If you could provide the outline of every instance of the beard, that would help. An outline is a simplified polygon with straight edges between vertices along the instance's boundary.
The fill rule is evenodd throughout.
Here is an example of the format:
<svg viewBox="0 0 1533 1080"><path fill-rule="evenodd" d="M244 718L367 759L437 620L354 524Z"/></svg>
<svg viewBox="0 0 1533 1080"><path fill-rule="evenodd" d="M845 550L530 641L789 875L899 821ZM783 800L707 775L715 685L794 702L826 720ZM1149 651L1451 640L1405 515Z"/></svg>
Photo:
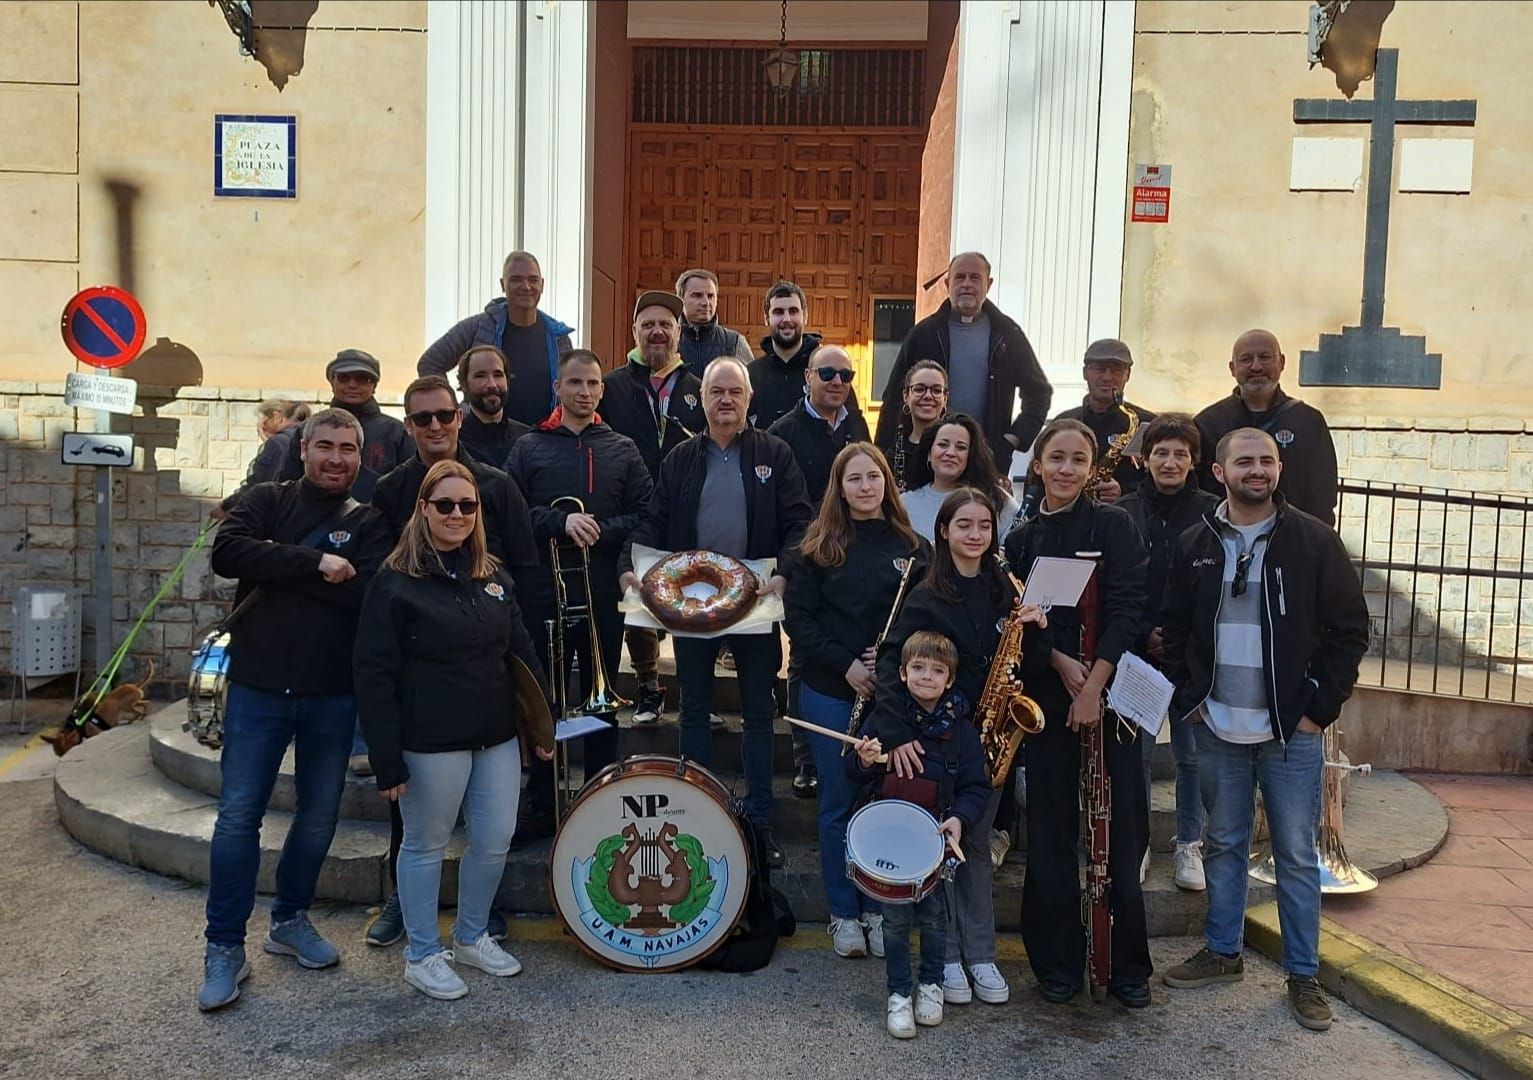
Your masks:
<svg viewBox="0 0 1533 1080"><path fill-rule="evenodd" d="M471 393L466 395L469 405L476 411L486 414L494 414L500 412L503 408L505 400L505 394L499 391L486 391L475 394Z"/></svg>
<svg viewBox="0 0 1533 1080"><path fill-rule="evenodd" d="M795 348L799 346L803 336L802 328L795 328L787 331L777 329L773 330L773 340L785 349Z"/></svg>

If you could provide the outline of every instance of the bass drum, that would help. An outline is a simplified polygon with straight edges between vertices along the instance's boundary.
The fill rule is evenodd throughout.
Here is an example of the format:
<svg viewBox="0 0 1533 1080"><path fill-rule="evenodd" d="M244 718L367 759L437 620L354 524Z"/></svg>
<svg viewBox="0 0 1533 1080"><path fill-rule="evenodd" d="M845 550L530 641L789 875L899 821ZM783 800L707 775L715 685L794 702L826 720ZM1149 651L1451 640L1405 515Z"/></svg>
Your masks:
<svg viewBox="0 0 1533 1080"><path fill-rule="evenodd" d="M214 749L221 749L227 690L226 676L230 633L215 631L206 636L193 654L188 682L188 718L182 725L199 743Z"/></svg>
<svg viewBox="0 0 1533 1080"><path fill-rule="evenodd" d="M603 769L585 786L559 829L551 853L550 878L554 907L581 947L601 962L619 970L663 972L685 968L705 958L728 939L743 912L752 868L744 832L731 809L728 789L708 770L686 759L660 755L637 755Z"/></svg>

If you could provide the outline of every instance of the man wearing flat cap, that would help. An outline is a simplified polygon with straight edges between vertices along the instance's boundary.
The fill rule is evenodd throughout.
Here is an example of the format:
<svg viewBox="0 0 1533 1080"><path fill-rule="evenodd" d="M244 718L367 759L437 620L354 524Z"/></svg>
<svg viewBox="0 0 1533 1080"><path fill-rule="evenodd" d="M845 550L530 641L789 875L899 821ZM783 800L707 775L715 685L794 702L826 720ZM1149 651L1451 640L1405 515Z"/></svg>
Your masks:
<svg viewBox="0 0 1533 1080"><path fill-rule="evenodd" d="M369 502L377 480L414 454L414 444L401 421L382 412L375 395L381 372L379 361L361 349L343 349L326 366L325 376L332 389L330 407L342 409L356 417L362 427L363 439L361 465L351 491L352 497L361 502ZM295 439L276 481L296 479L303 475L303 465L299 457L299 440Z"/></svg>
<svg viewBox="0 0 1533 1080"><path fill-rule="evenodd" d="M1134 365L1131 351L1125 343L1116 339L1101 339L1088 345L1083 360L1083 376L1088 391L1080 406L1060 413L1055 419L1074 419L1082 421L1096 434L1098 460L1109 451L1112 439L1126 434L1131 425L1126 409L1136 415L1141 429L1155 418L1155 413L1125 400L1124 393ZM1095 489L1096 498L1103 503L1114 503L1121 495L1138 487L1143 478L1142 462L1130 453L1123 453L1112 477Z"/></svg>

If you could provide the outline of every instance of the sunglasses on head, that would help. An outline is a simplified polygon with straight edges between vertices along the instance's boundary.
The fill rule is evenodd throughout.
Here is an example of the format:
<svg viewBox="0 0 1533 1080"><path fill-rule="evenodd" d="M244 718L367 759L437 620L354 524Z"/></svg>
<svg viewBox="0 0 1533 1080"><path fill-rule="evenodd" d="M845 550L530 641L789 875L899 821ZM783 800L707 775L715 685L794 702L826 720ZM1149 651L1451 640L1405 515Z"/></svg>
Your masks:
<svg viewBox="0 0 1533 1080"><path fill-rule="evenodd" d="M450 498L443 497L423 500L443 516L451 515L452 510L456 507L463 516L470 516L476 513L480 503L476 499L468 498L454 500Z"/></svg>
<svg viewBox="0 0 1533 1080"><path fill-rule="evenodd" d="M830 367L820 367L815 370L818 377L822 382L831 382L838 378L844 384L851 384L856 374L850 369L838 369Z"/></svg>
<svg viewBox="0 0 1533 1080"><path fill-rule="evenodd" d="M440 409L438 410L424 410L408 414L407 419L415 426L424 428L429 426L434 418L442 427L448 427L460 416L456 409Z"/></svg>

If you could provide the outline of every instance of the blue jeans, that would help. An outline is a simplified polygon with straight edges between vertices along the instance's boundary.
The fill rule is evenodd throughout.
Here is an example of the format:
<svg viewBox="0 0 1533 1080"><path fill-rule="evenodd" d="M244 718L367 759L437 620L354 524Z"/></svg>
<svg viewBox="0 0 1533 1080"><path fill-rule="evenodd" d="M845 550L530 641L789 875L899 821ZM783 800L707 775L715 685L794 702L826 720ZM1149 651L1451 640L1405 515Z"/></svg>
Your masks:
<svg viewBox="0 0 1533 1080"><path fill-rule="evenodd" d="M878 913L881 905L858 890L847 876L845 855L847 826L859 789L847 775L841 751L845 744L815 733L807 733L819 778L818 793L818 834L822 875L829 908L833 918L858 919L863 912ZM799 689L802 717L811 722L839 731L845 731L853 703L819 693L805 683Z"/></svg>
<svg viewBox="0 0 1533 1080"><path fill-rule="evenodd" d="M747 792L744 802L747 815L761 827L769 828L772 799L773 733L776 679L781 662L781 646L776 632L765 634L738 634L712 638L674 637L674 654L681 693L679 747L680 754L710 768L713 760L713 735L708 717L713 708L714 666L720 647L727 641L735 660L744 729L741 749Z"/></svg>
<svg viewBox="0 0 1533 1080"><path fill-rule="evenodd" d="M1250 745L1227 743L1200 722L1193 724L1199 760L1201 793L1209 817L1203 857L1208 897L1205 933L1209 949L1231 955L1241 952L1248 879L1248 863L1254 816L1254 786L1260 784L1277 870L1277 897L1285 970L1293 975L1317 975L1320 907L1320 873L1316 843L1323 765L1322 734L1296 732L1286 745L1276 740Z"/></svg>
<svg viewBox="0 0 1533 1080"><path fill-rule="evenodd" d="M218 814L211 843L205 938L219 946L242 946L254 904L260 857L260 829L287 746L295 742L296 811L283 846L276 874L277 893L271 909L272 922L283 922L310 908L318 877L335 832L354 725L355 703L353 695L294 695L266 692L231 682L228 689Z"/></svg>
<svg viewBox="0 0 1533 1080"><path fill-rule="evenodd" d="M410 779L399 802L405 830L396 868L397 890L408 940L404 958L417 962L441 950L437 915L442 863L461 806L468 842L458 867L458 905L453 937L470 944L485 933L490 908L504 873L508 849L515 830L521 782L521 758L518 738L482 750L429 753L403 752Z"/></svg>
<svg viewBox="0 0 1533 1080"><path fill-rule="evenodd" d="M1175 763L1175 794L1178 843L1192 843L1201 839L1205 817L1201 796L1194 725L1167 717L1164 722L1170 726L1170 742ZM1141 737L1143 755L1145 789L1147 798L1152 788L1151 760L1156 741L1144 732Z"/></svg>
<svg viewBox="0 0 1533 1080"><path fill-rule="evenodd" d="M884 937L887 989L890 994L911 995L910 940L912 924L919 924L921 935L918 981L924 984L941 984L945 961L947 915L944 889L940 884L931 894L917 904L888 904L884 906Z"/></svg>

